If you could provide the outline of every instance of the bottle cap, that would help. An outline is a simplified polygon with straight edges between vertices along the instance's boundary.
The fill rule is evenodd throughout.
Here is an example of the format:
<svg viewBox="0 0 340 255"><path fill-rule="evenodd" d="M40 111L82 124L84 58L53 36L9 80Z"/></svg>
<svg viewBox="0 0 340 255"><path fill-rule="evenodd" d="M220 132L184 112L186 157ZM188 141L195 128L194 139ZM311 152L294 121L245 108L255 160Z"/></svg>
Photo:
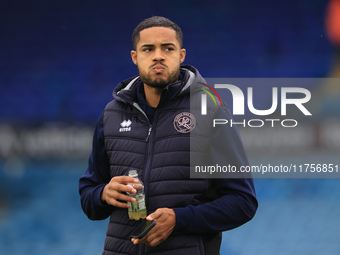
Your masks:
<svg viewBox="0 0 340 255"><path fill-rule="evenodd" d="M132 177L137 177L138 175L138 174L137 170L130 170L129 172L129 176Z"/></svg>

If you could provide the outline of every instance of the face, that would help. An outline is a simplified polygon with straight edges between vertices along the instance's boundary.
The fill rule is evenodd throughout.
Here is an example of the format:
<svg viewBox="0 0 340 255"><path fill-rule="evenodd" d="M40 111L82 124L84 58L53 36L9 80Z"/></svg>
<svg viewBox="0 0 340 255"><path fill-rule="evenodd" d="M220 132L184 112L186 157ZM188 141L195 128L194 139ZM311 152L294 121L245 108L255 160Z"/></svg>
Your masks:
<svg viewBox="0 0 340 255"><path fill-rule="evenodd" d="M177 81L179 76L180 64L184 61L186 52L185 49L181 49L174 30L170 28L160 27L154 27L145 29L140 32L140 38L135 51L131 51L131 56L133 61L137 66L140 77L143 83L149 86L157 88L163 88L170 83Z"/></svg>

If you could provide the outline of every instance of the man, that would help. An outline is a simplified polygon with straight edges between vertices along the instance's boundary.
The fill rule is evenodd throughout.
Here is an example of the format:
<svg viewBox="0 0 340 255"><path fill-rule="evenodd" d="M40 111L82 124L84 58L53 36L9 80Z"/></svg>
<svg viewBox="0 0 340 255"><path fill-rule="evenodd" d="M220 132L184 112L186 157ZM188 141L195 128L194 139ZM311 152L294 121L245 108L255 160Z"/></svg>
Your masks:
<svg viewBox="0 0 340 255"><path fill-rule="evenodd" d="M236 129L212 128L212 121L200 121L201 117L189 105L199 105L200 94L199 89L205 81L193 66L179 66L185 60L186 50L182 48L183 35L179 27L168 19L155 16L141 22L133 32L134 49L131 53L132 60L137 66L139 75L122 82L114 89L114 100L108 104L98 121L94 135L93 148L86 173L80 178L79 189L82 207L87 216L93 220L100 220L111 216L107 231L103 254L205 254L210 255L219 254L222 232L242 225L253 217L257 208L254 186L251 178L235 179L190 179L190 159L197 159L199 164L204 162L199 160L208 157L212 164L232 164L238 166L247 165L248 161ZM145 186L145 199L148 215L146 220L157 222L156 226L142 239L129 239L130 235L140 222L128 219L127 203L135 200L125 193L136 193L136 189L126 184L136 183L137 179L127 176L130 169L136 169ZM215 106L208 101L208 115L223 119L231 116L226 104Z"/></svg>

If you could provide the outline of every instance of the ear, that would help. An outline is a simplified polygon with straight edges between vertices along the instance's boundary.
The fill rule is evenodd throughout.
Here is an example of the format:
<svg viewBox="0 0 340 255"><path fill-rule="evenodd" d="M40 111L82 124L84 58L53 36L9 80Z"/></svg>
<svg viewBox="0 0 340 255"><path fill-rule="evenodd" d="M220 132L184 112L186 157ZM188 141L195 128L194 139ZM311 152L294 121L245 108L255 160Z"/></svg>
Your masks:
<svg viewBox="0 0 340 255"><path fill-rule="evenodd" d="M184 63L183 62L185 59L186 54L186 50L182 48L180 51L180 63Z"/></svg>
<svg viewBox="0 0 340 255"><path fill-rule="evenodd" d="M131 51L131 56L132 60L136 66L137 64L137 52L134 50Z"/></svg>

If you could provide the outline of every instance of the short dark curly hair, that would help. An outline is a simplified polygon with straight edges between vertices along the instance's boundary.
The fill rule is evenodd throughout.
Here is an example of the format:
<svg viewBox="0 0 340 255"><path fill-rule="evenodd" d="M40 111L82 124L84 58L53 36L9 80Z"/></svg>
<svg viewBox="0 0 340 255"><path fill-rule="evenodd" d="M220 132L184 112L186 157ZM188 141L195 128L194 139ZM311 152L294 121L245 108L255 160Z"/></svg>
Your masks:
<svg viewBox="0 0 340 255"><path fill-rule="evenodd" d="M164 17L158 16L153 16L144 20L134 29L132 37L133 45L134 49L136 50L137 43L139 42L140 36L140 32L145 29L153 27L165 27L173 29L176 33L177 40L179 41L181 49L183 45L183 35L181 30L179 26L170 20Z"/></svg>

